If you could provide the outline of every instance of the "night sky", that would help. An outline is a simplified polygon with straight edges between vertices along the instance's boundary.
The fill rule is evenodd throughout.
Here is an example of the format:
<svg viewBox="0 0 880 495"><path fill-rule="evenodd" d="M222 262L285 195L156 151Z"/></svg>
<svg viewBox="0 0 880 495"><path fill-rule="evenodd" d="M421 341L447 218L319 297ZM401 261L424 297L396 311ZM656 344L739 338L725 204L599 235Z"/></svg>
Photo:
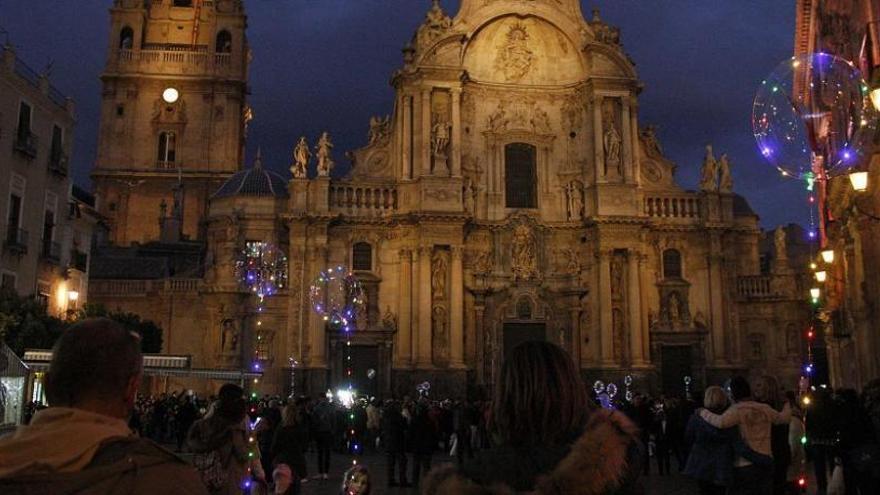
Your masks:
<svg viewBox="0 0 880 495"><path fill-rule="evenodd" d="M734 167L735 190L746 196L766 227L808 219L804 189L799 183L783 180L757 153L750 122L752 100L759 82L780 62L793 54L795 4L793 0L597 0L583 2L586 17L595 6L601 9L603 20L621 28L624 48L634 61L645 89L640 98L640 126L656 123L664 151L678 166L678 182L685 188L696 188L705 143L713 143L717 155L727 151ZM336 162L345 162L343 152L366 144L369 116L390 113L394 94L388 82L393 71L402 65L400 49L410 38L430 6L430 0L250 0L245 2L249 18L248 36L255 59L250 71L251 99L256 117L249 133L249 163L260 145L266 165L287 175L290 151L299 135L306 135L312 144L322 130L329 130L336 144ZM52 83L76 100L78 121L73 156L75 182L87 186L96 148L100 93L99 75L105 62L111 0L0 0L0 24L25 61L39 72L52 59ZM459 0L442 0L450 15L456 13Z"/></svg>

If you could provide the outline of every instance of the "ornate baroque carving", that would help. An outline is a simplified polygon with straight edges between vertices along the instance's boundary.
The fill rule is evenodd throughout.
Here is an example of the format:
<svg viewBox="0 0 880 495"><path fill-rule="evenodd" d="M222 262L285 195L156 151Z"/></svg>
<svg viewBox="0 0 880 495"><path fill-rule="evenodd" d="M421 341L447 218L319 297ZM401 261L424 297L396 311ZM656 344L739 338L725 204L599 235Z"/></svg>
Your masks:
<svg viewBox="0 0 880 495"><path fill-rule="evenodd" d="M534 54L529 45L530 36L524 24L518 23L509 28L506 38L506 42L500 47L495 63L495 69L504 74L505 79L509 82L516 82L521 80L528 74L531 69L534 58Z"/></svg>
<svg viewBox="0 0 880 495"><path fill-rule="evenodd" d="M524 224L520 224L514 230L511 255L511 269L516 280L526 280L538 278L539 274L537 256L537 244L534 233L530 227Z"/></svg>

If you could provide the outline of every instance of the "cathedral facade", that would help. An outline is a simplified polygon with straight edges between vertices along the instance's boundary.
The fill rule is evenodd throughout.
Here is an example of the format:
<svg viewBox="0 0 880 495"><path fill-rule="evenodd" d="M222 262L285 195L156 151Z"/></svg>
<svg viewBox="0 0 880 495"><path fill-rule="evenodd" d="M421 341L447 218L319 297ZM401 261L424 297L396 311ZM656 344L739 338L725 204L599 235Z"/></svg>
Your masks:
<svg viewBox="0 0 880 495"><path fill-rule="evenodd" d="M249 114L235 83L200 80L173 104L160 100L160 89L178 82L169 72L147 81L133 74L127 79L141 99L155 99L157 111L137 115L120 133L154 153L163 151L163 132L177 130L179 157L190 152L191 159L161 168L144 158L145 169L112 178L145 219L116 210L117 246L135 239L155 242L108 249L91 299L136 311L164 326L167 354L190 354L199 366L243 368L256 356L266 371L263 383L275 391L320 392L344 382L346 338L311 310L309 288L318 273L330 266L348 266L363 283L365 300L350 347L356 388L371 395L414 394L416 384L428 381L437 395L479 394L492 388L506 352L523 340L548 340L568 350L587 379L622 384L631 375L637 389L678 393L716 383L732 373L776 373L793 386L799 370L805 313L802 281L786 260L784 235L771 268L762 269L758 217L733 189L729 160L707 148L700 191L685 190L674 181L675 165L665 158L651 126L639 126L638 97L642 87L632 63L620 45L620 32L595 14L587 21L577 0L462 0L459 12L452 18L435 1L403 54L403 64L391 77L396 96L389 116L370 119L368 145L351 153L352 168L343 174L333 173L332 132L311 148L303 139L294 149L289 180L267 169L260 161L242 171L235 159ZM289 284L269 300L257 326L254 299L240 288L231 268L246 242L272 243L288 254ZM154 280L129 281L124 269L167 256ZM108 109L102 123L102 157L123 146L110 136L117 117ZM244 28L232 32L232 62L246 79ZM96 176L131 168L122 157L100 163ZM223 112L214 92L208 109L186 114L209 101L205 86L225 88ZM227 154L217 157L198 147L220 135ZM160 22L135 0L119 12L146 12L146 24ZM210 195L204 195L220 176L227 180ZM216 14L211 29L223 30L222 16ZM211 132L222 120L227 130Z"/></svg>

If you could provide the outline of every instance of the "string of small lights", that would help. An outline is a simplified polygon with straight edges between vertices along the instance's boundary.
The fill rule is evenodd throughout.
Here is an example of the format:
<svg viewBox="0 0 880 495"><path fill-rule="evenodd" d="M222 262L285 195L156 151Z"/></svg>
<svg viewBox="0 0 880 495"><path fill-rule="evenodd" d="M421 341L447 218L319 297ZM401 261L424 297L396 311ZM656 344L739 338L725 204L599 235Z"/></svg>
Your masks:
<svg viewBox="0 0 880 495"><path fill-rule="evenodd" d="M264 354L264 341L263 318L266 311L266 298L274 295L287 284L287 257L273 245L262 242L247 242L235 263L235 274L240 284L251 292L255 298L254 316L255 336L252 359L250 366L252 372L263 373L263 361L267 358ZM259 421L258 415L260 377L253 377L251 391L248 398L248 464L245 478L242 483L242 488L245 493L251 493L253 486L253 467L259 456L259 448L256 439L255 429Z"/></svg>

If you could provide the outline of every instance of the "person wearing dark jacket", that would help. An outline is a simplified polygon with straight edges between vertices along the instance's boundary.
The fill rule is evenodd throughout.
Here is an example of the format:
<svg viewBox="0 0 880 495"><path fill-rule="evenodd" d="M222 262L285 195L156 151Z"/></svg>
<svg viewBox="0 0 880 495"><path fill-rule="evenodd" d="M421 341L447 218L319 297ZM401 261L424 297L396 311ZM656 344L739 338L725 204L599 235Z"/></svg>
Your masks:
<svg viewBox="0 0 880 495"><path fill-rule="evenodd" d="M193 468L175 455L151 441L133 436L126 421L134 406L142 374L141 339L110 319L86 319L74 325L64 332L54 347L45 386L50 407L37 412L28 426L22 426L13 434L0 440L0 493L7 495L45 494L60 495L121 495L151 493L193 495L206 495L207 491Z"/></svg>
<svg viewBox="0 0 880 495"><path fill-rule="evenodd" d="M413 464L412 475L413 485L418 486L422 474L426 474L430 470L432 457L438 445L439 435L435 425L431 420L429 406L426 398L421 398L416 406L409 429L408 440L413 453Z"/></svg>
<svg viewBox="0 0 880 495"><path fill-rule="evenodd" d="M734 443L738 438L738 432L736 428L718 429L708 423L697 414L693 414L688 422L685 433L685 443L691 447L684 471L685 475L696 480L699 485L700 495L724 495L731 481L735 456ZM704 399L704 407L716 414L722 414L728 405L728 400L724 390L717 386L711 386L706 389Z"/></svg>
<svg viewBox="0 0 880 495"><path fill-rule="evenodd" d="M234 384L224 384L218 394L218 400L213 406L213 411L209 412L206 417L194 423L187 436L187 444L190 451L203 457L216 453L226 478L217 482L221 486L210 487L212 495L238 495L241 491L241 485L248 477L248 468L260 466L260 458L250 458L246 420L247 407L242 388ZM261 481L265 482L263 471L261 467L254 475ZM258 448L255 454L260 454Z"/></svg>
<svg viewBox="0 0 880 495"><path fill-rule="evenodd" d="M380 421L382 438L381 443L384 447L387 455L388 483L390 487L399 486L409 486L406 473L407 466L406 443L406 436L407 426L405 418L401 414L400 404L395 401L388 401L383 410ZM395 466L398 466L398 479L394 477Z"/></svg>
<svg viewBox="0 0 880 495"><path fill-rule="evenodd" d="M284 465L289 466L291 473L291 481L289 490L283 493L294 495L298 495L300 491L301 481L307 478L307 466L305 451L309 437L308 426L297 405L289 404L284 408L282 422L275 433L271 448L274 455L272 462L273 466Z"/></svg>
<svg viewBox="0 0 880 495"><path fill-rule="evenodd" d="M546 342L526 342L514 348L503 364L497 388L490 428L494 444L492 448L479 454L462 468L446 465L433 470L424 481L421 492L425 495L486 495L531 492L537 495L563 494L570 495L630 495L644 493L639 478L641 470L642 448L636 427L620 412L595 408L589 400L584 383L568 354L556 345Z"/></svg>

